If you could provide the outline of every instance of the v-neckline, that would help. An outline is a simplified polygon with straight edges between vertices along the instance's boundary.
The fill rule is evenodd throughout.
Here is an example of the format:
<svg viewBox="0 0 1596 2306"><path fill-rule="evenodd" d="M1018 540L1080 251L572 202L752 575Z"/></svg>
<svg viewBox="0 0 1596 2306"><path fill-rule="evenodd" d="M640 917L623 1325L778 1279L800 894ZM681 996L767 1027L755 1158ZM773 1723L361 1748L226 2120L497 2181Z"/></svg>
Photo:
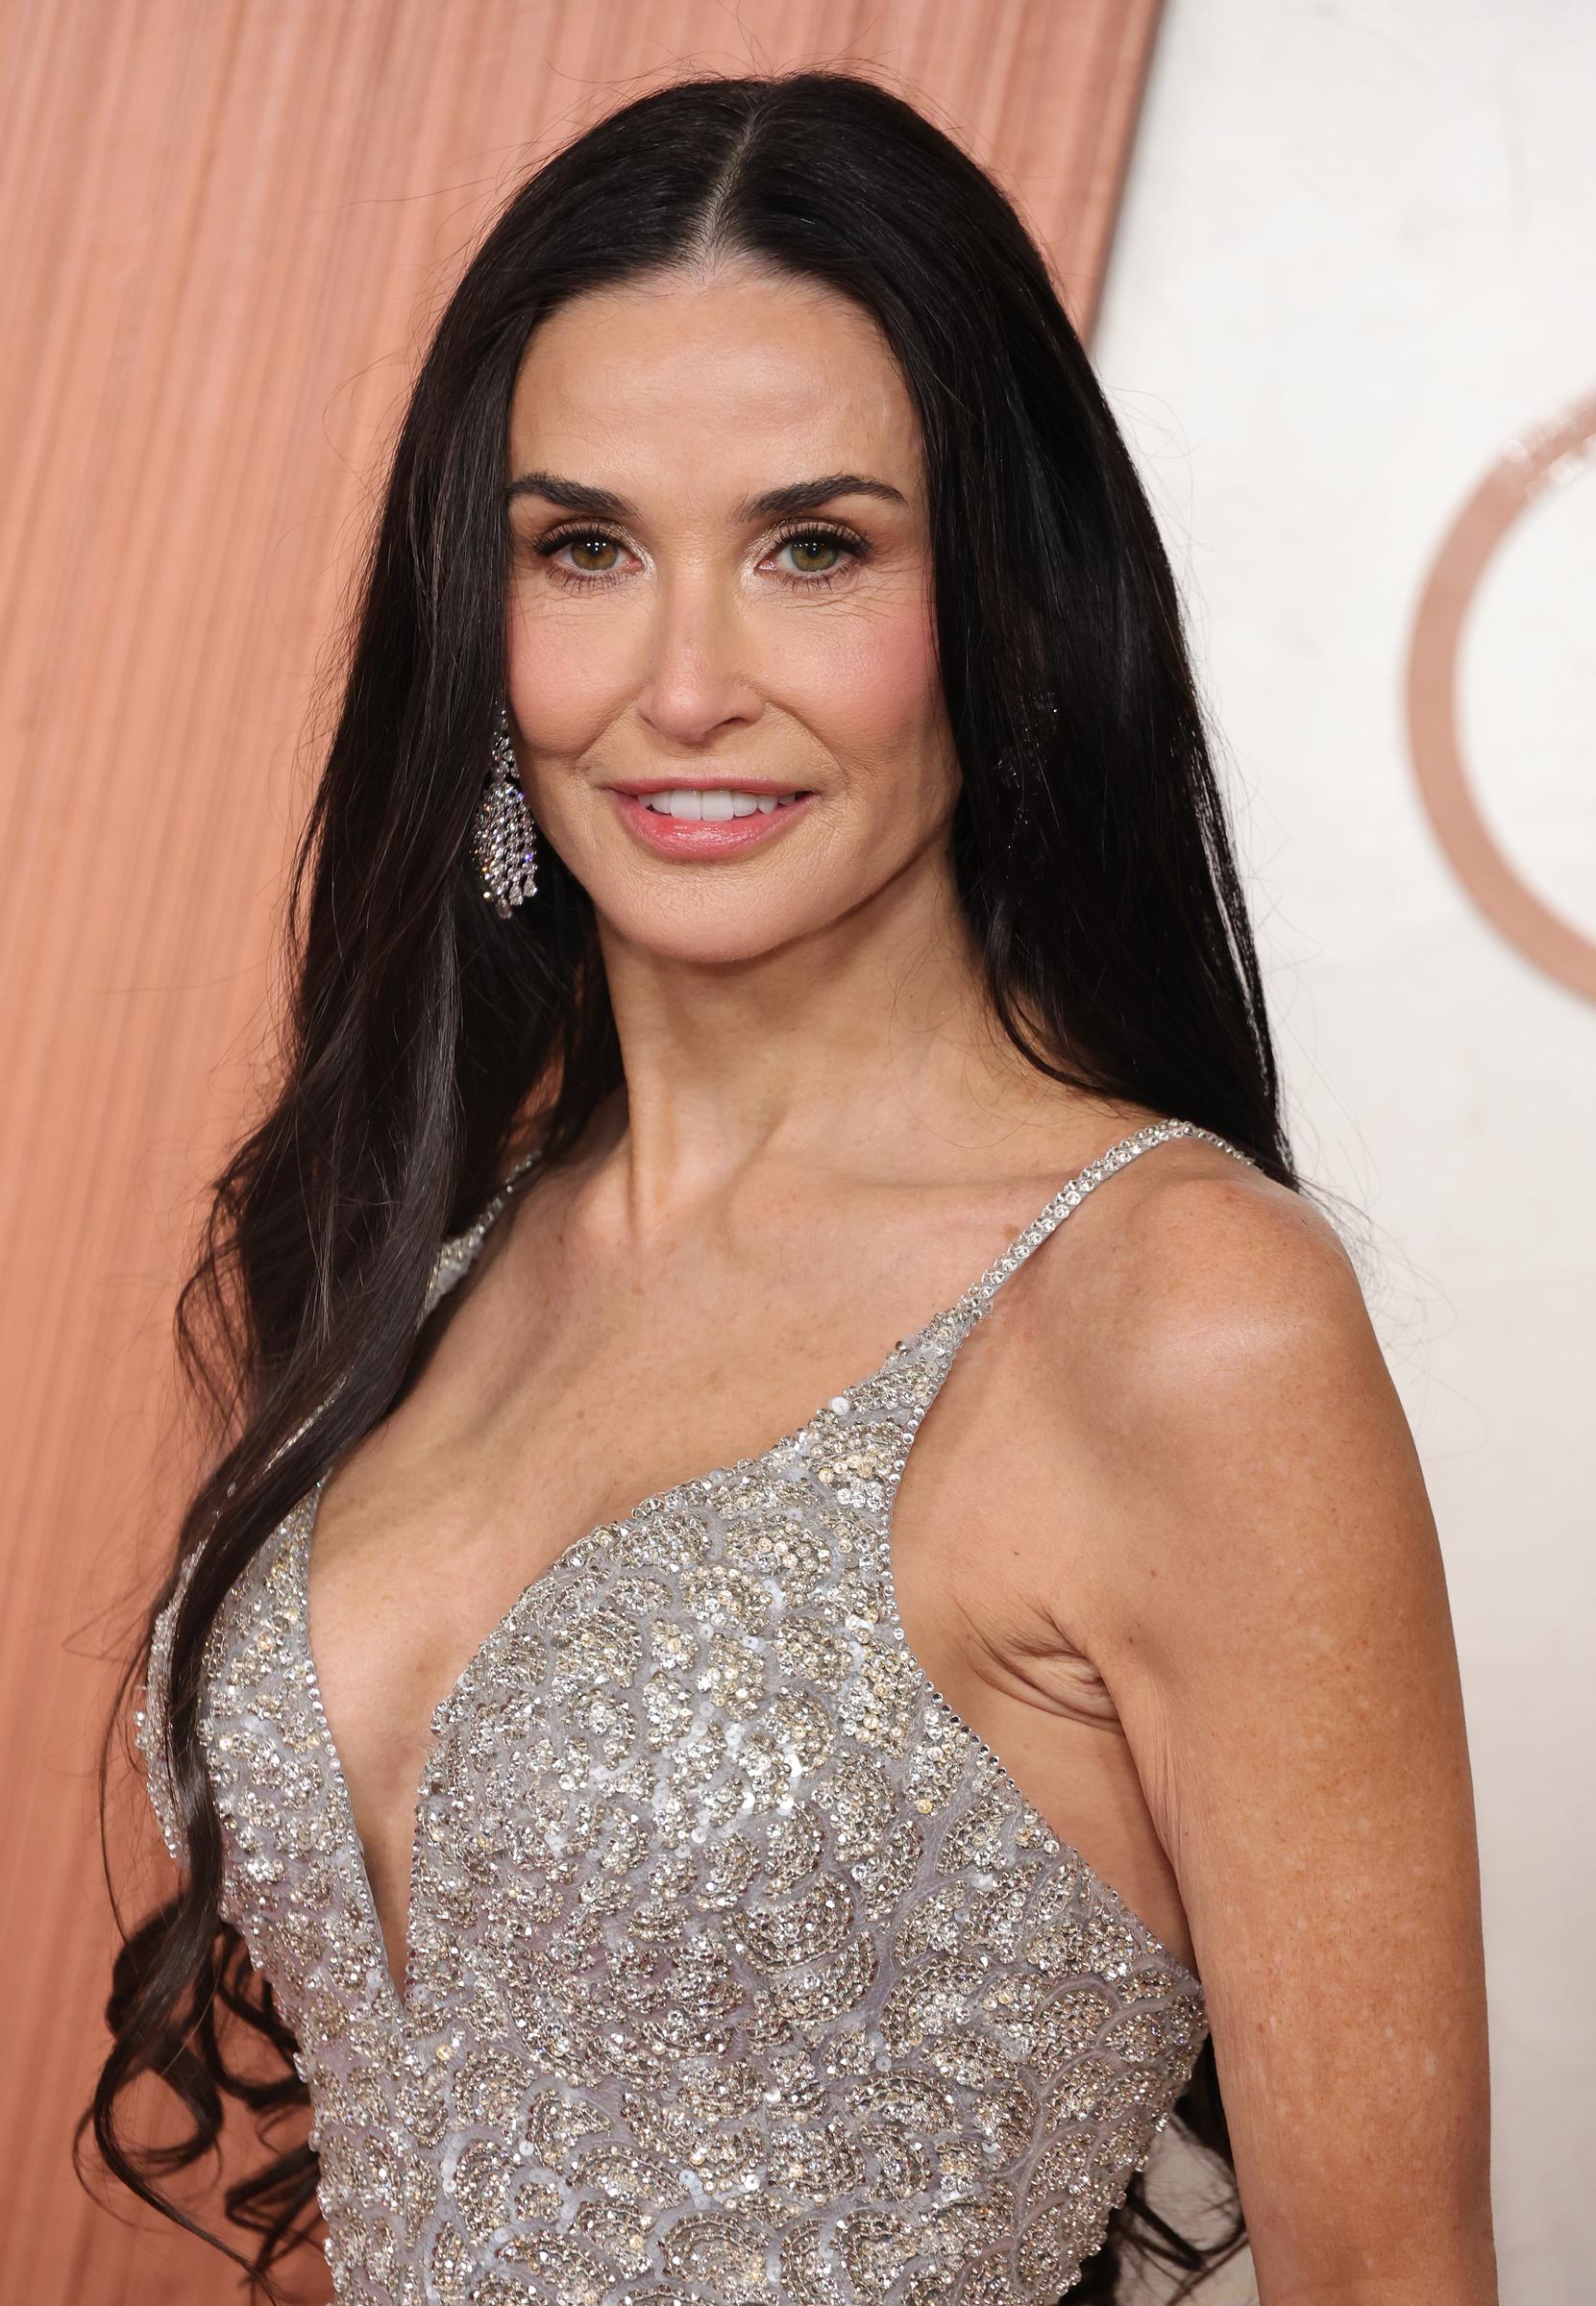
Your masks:
<svg viewBox="0 0 1596 2306"><path fill-rule="evenodd" d="M969 1330L1001 1285L1064 1216L1117 1167L1174 1137L1209 1138L1245 1162L1251 1157L1189 1122L1168 1116L1127 1135L1074 1173L956 1299L898 1340L873 1369L824 1398L803 1422L752 1455L701 1470L661 1491L647 1493L623 1512L599 1522L566 1543L516 1595L477 1644L432 1711L410 1813L410 1851L403 1915L402 1975L396 1975L378 1909L366 1848L357 1827L344 1766L328 1718L311 1639L310 1576L315 1526L331 1465L307 1493L297 1514L296 1579L301 1661L348 1852L352 1856L372 1956L392 2021L403 2036L412 2030L417 1883L423 1805L450 1715L462 1704L479 1672L534 1596L598 1537L630 1524L641 1513L741 1475L754 1473L798 1445L829 1411L838 1412L916 1351L934 1331L956 1329L943 1373L945 1378ZM488 1230L534 1164L530 1155L515 1165L463 1239L471 1241L468 1268ZM897 1484L894 1484L883 1540L887 1587L896 1596L892 1550ZM957 1715L921 1667L921 1677L935 1701L997 1763L986 1742ZM999 1762L998 1767L1022 1803L1052 1833Z"/></svg>
<svg viewBox="0 0 1596 2306"><path fill-rule="evenodd" d="M534 1596L599 1537L627 1526L649 1508L662 1507L717 1484L757 1471L798 1445L828 1411L836 1413L886 1375L940 1326L958 1321L961 1338L977 1312L981 1294L1001 1258L958 1298L906 1336L866 1375L827 1395L803 1422L751 1456L704 1469L663 1490L647 1493L626 1510L599 1522L567 1542L519 1592L483 1635L430 1714L427 1739L410 1812L411 1833L404 1914L403 1972L396 1975L378 1907L366 1847L356 1821L349 1783L326 1710L311 1637L310 1571L320 1499L332 1470L330 1466L302 1502L296 1534L296 1590L303 1667L347 1849L353 1858L364 1923L371 1936L370 1952L392 2015L402 2030L408 2030L413 2017L416 1901L423 1810L429 1784L451 1716L465 1700L484 1661L513 1627ZM1066 1186L1048 1203L1033 1225L1071 1190Z"/></svg>

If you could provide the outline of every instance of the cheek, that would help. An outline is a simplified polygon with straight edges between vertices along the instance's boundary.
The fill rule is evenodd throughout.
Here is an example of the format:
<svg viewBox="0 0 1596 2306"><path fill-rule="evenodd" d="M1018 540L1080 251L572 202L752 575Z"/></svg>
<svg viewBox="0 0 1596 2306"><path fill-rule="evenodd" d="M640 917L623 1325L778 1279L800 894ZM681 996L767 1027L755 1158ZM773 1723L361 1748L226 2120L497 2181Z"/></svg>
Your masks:
<svg viewBox="0 0 1596 2306"><path fill-rule="evenodd" d="M921 605L878 610L837 638L838 645L823 651L812 671L813 724L830 735L840 755L867 759L873 753L891 750L906 738L920 739L940 710L940 685L934 637ZM783 683L781 693L791 693L791 680Z"/></svg>
<svg viewBox="0 0 1596 2306"><path fill-rule="evenodd" d="M612 632L607 647L602 620L519 614L513 601L507 618L505 656L508 696L516 724L532 750L559 758L578 754L626 703L628 666L631 661Z"/></svg>

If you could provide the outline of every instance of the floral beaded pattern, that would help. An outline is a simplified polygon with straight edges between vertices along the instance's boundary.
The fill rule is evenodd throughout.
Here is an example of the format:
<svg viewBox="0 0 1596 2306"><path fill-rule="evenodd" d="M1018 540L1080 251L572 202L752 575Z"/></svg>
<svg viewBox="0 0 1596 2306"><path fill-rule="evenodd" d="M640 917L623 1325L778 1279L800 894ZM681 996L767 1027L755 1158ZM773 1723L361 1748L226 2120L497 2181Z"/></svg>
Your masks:
<svg viewBox="0 0 1596 2306"><path fill-rule="evenodd" d="M308 1560L319 1487L295 1507L229 1595L207 1638L200 1734L225 1831L224 1904L292 2025L310 2096L334 2294L373 2306L1042 2306L1071 2287L1189 2077L1208 2030L1201 1984L1031 1807L995 1755L938 1694L909 1650L893 1595L889 1519L910 1447L963 1339L1005 1279L1102 1178L1170 1137L1212 1133L1166 1120L1125 1139L1059 1193L967 1294L773 1448L653 1497L571 1544L504 1614L438 1707L419 1794L403 1993L391 1974L307 1640ZM162 1743L173 1600L158 1627L140 1731L156 1815L178 1852ZM519 1170L474 1224L440 1250L429 1308L467 1271Z"/></svg>

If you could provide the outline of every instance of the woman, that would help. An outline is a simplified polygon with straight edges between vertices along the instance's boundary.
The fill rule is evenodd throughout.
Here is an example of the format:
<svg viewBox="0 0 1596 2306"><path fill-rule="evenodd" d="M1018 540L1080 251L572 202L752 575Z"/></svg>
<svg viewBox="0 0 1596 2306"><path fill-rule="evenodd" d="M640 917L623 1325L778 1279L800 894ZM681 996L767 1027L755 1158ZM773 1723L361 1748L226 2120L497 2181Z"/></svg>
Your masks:
<svg viewBox="0 0 1596 2306"><path fill-rule="evenodd" d="M1166 560L1131 464L1037 250L994 184L915 110L863 79L811 73L675 85L601 121L511 201L444 312L398 442L336 729L296 881L297 981L281 1095L224 1174L179 1334L234 1412L153 1625L141 1740L181 1886L121 1953L92 2129L110 2169L152 2200L161 2164L123 2137L120 2094L153 2069L185 2100L198 2156L243 2096L278 2150L225 2196L266 2281L323 2216L337 2295L361 2300L1024 2301L1112 2296L1127 2243L1193 2274L1214 2257L1150 2207L1143 2166L1169 2118L1237 2174L1264 2306L1486 2306L1493 2297L1476 1866L1463 1732L1441 1571L1420 1472L1348 1259L1292 1170L1255 958ZM265 2080L214 2025L216 1999L282 2061Z"/></svg>

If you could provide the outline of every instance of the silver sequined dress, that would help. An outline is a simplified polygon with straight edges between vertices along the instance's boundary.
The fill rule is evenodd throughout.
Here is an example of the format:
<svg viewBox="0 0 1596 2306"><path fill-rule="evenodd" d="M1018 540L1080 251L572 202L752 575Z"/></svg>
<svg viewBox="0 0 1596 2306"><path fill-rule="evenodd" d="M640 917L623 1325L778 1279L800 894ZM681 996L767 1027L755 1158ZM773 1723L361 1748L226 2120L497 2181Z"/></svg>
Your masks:
<svg viewBox="0 0 1596 2306"><path fill-rule="evenodd" d="M1025 1800L996 1756L937 1693L908 1648L895 1604L888 1536L894 1495L915 1435L964 1338L1006 1278L1099 1182L1169 1137L1213 1135L1170 1119L1123 1140L1059 1192L966 1294L768 1450L658 1494L571 1544L510 1607L436 1709L417 1809L404 1995L392 1975L307 1641L307 1559L319 1484L288 1514L231 1593L209 1635L199 1724L225 1836L224 1909L281 2001L308 2084L335 2295L388 2306L1039 2306L1069 2289L1189 2077L1208 2031L1201 1984ZM154 1641L140 1731L154 1808L176 1856L175 1807L163 1747L172 1604ZM428 1309L466 1271L520 1173L439 1253Z"/></svg>

